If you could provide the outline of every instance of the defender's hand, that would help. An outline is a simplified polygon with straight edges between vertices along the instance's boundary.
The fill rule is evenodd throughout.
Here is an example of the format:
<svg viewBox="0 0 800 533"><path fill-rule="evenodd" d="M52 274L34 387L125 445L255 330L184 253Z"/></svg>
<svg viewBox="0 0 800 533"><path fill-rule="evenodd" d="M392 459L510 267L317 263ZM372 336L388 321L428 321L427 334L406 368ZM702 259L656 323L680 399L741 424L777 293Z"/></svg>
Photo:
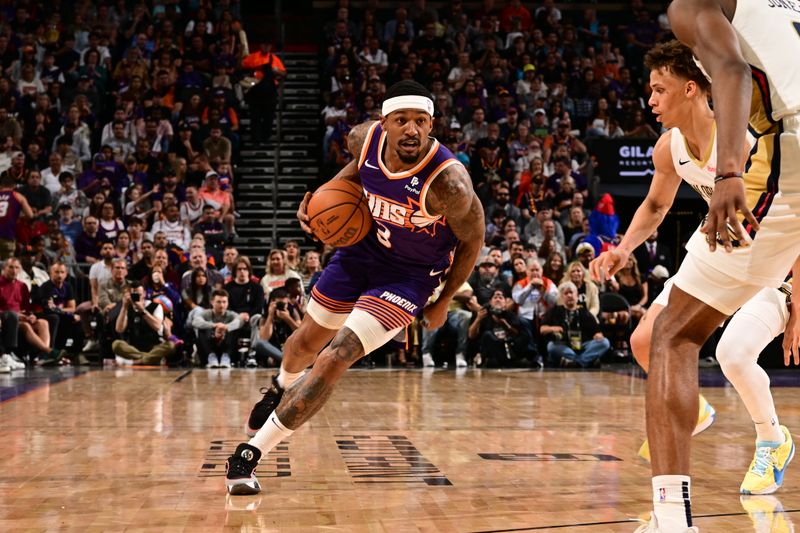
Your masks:
<svg viewBox="0 0 800 533"><path fill-rule="evenodd" d="M746 204L745 190L743 180L738 178L730 178L718 182L715 186L707 218L700 231L707 235L706 240L710 251L715 251L717 244L716 236L718 235L726 252L730 253L733 249L728 229L729 225L733 230L734 238L740 241L744 241L744 229L737 216L737 211L741 212L745 220L750 223L755 230L759 230L759 224Z"/></svg>
<svg viewBox="0 0 800 533"><path fill-rule="evenodd" d="M618 248L615 248L602 253L595 259L591 261L589 267L591 278L598 282L609 280L626 265L630 254L623 251Z"/></svg>

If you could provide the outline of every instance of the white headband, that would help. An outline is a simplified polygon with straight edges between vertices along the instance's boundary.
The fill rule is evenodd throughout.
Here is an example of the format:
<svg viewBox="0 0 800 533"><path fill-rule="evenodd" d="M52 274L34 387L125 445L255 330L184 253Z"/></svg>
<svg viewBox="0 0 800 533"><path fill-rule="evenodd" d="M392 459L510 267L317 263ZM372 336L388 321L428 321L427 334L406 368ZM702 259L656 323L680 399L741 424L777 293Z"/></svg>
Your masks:
<svg viewBox="0 0 800 533"><path fill-rule="evenodd" d="M426 112L432 116L434 111L433 101L425 96L415 95L404 95L387 99L383 103L381 113L384 117L394 111L402 109L414 109Z"/></svg>

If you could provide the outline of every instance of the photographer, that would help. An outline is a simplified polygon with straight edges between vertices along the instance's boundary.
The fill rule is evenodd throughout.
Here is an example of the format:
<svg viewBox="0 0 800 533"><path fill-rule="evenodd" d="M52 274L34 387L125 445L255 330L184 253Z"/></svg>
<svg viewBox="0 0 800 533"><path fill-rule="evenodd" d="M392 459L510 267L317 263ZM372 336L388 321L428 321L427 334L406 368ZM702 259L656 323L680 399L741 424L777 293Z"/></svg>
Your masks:
<svg viewBox="0 0 800 533"><path fill-rule="evenodd" d="M479 338L479 351L480 359L484 361L486 367L512 367L529 366L530 362L528 359L531 354L528 349L529 336L526 330L520 326L519 320L516 314L506 309L506 298L503 290L498 289L493 292L488 304L481 307L477 313L476 317L470 325L468 332L469 339L474 340Z"/></svg>
<svg viewBox="0 0 800 533"><path fill-rule="evenodd" d="M174 345L170 342L164 342L164 313L161 305L145 299L145 291L139 282L133 281L123 294L120 312L115 323L115 332L125 340L115 340L112 344L112 350L116 357L117 364L125 366L136 365L160 365L163 358L169 357L174 352Z"/></svg>
<svg viewBox="0 0 800 533"><path fill-rule="evenodd" d="M547 346L549 361L555 366L576 366L587 367L594 364L610 349L610 344L600 331L599 325L596 318L586 309L578 306L578 290L574 283L568 281L559 285L559 294L564 305L558 305L553 308L544 316L540 329L541 335L550 335L551 339Z"/></svg>
<svg viewBox="0 0 800 533"><path fill-rule="evenodd" d="M253 348L255 350L258 361L261 366L267 366L271 357L273 366L279 365L282 359L282 348L286 341L293 331L299 327L301 319L297 310L289 302L289 296L285 288L278 288L273 290L270 296L270 300L266 314L262 315L259 326L258 337Z"/></svg>
<svg viewBox="0 0 800 533"><path fill-rule="evenodd" d="M242 327L243 323L238 313L228 310L228 303L229 297L227 292L221 289L217 289L212 292L211 309L205 310L195 315L192 321L192 325L198 332L198 350L201 364L205 363L206 368L231 368L231 354L237 354L236 347L237 334L233 332Z"/></svg>

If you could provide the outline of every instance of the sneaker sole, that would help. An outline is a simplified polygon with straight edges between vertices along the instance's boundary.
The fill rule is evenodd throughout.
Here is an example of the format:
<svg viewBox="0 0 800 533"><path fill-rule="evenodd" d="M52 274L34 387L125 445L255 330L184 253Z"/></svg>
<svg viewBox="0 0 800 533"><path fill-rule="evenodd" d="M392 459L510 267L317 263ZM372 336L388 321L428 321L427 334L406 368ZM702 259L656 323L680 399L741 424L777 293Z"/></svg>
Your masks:
<svg viewBox="0 0 800 533"><path fill-rule="evenodd" d="M238 479L232 480L226 479L226 486L227 490L230 495L249 495L258 494L261 490L259 482L254 478L247 479Z"/></svg>

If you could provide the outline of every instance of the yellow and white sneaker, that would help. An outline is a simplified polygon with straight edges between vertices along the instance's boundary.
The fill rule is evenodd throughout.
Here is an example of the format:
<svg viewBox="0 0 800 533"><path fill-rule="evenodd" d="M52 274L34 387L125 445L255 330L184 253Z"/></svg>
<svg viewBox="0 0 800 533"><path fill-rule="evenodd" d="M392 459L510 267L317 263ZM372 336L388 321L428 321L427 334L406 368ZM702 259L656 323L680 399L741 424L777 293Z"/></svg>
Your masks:
<svg viewBox="0 0 800 533"><path fill-rule="evenodd" d="M692 434L694 436L709 428L714 422L716 418L716 412L701 393L699 396L699 411L697 424ZM646 439L638 451L638 456L642 458L646 461L650 462L650 455L649 444Z"/></svg>
<svg viewBox="0 0 800 533"><path fill-rule="evenodd" d="M635 533L661 533L662 531L659 527L655 515L651 515L651 519L649 523L642 525L633 532ZM684 533L699 533L699 528L695 526L687 528Z"/></svg>
<svg viewBox="0 0 800 533"><path fill-rule="evenodd" d="M794 529L793 524L784 511L781 503L776 497L768 495L742 495L740 498L741 505L748 514L753 524L754 529L756 533L793 533Z"/></svg>
<svg viewBox="0 0 800 533"><path fill-rule="evenodd" d="M776 448L757 442L754 457L747 472L740 488L741 494L756 495L772 494L782 485L786 468L794 457L795 449L792 437L787 428L781 424L780 428L784 435L784 442Z"/></svg>

